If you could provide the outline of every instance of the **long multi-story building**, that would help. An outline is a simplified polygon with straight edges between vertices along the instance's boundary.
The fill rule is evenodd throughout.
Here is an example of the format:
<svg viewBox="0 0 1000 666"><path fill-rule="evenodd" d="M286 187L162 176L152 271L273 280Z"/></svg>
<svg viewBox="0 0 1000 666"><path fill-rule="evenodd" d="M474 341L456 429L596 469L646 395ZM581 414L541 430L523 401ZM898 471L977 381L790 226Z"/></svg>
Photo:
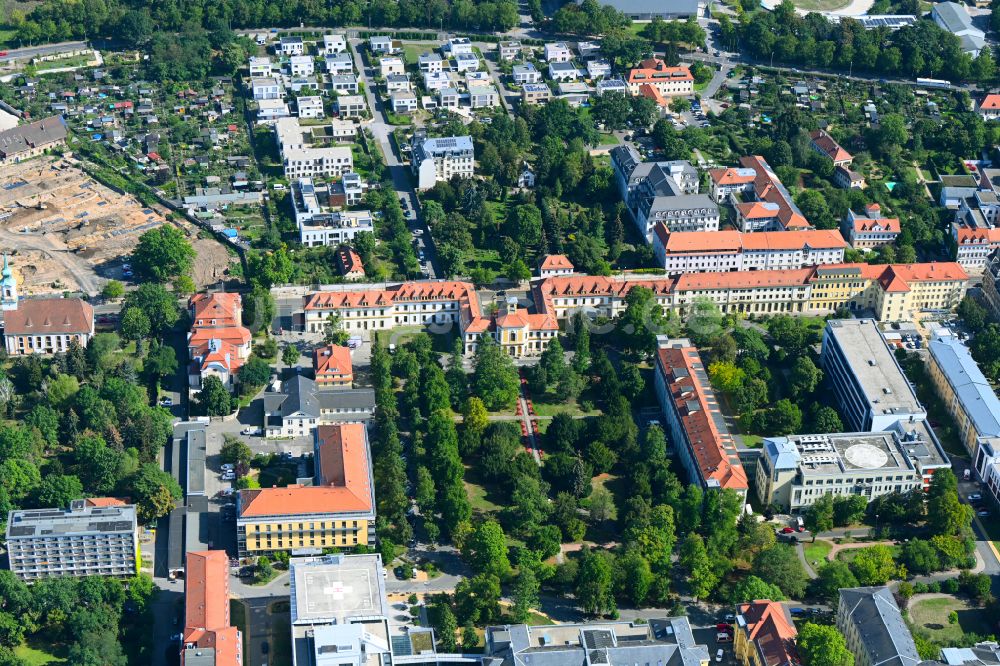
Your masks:
<svg viewBox="0 0 1000 666"><path fill-rule="evenodd" d="M929 354L926 366L928 375L941 401L954 419L960 439L971 456L975 459L981 440L1000 438L1000 400L965 344L951 336L942 337L934 336L927 345Z"/></svg>
<svg viewBox="0 0 1000 666"><path fill-rule="evenodd" d="M653 247L658 266L662 267L671 275L695 272L718 272L797 269L810 266L842 263L847 244L837 230L810 230L800 231L744 233L730 230L709 232L670 232L665 225L659 224L654 228Z"/></svg>
<svg viewBox="0 0 1000 666"><path fill-rule="evenodd" d="M135 506L115 503L110 506L95 506L82 499L72 501L68 509L13 510L9 513L6 534L9 568L19 579L30 582L46 578L66 576L101 576L127 578L137 574L139 563L139 544Z"/></svg>
<svg viewBox="0 0 1000 666"><path fill-rule="evenodd" d="M242 490L237 494L237 545L241 556L253 556L276 551L290 551L294 554L320 554L324 548L351 548L358 545L374 545L375 507L370 453L366 425L359 423L342 423L333 425L319 425L315 431L314 447L315 477L311 486L300 485Z"/></svg>
<svg viewBox="0 0 1000 666"><path fill-rule="evenodd" d="M982 284L981 291L983 298L983 303L995 318L1000 318L1000 249L989 255L982 277Z"/></svg>
<svg viewBox="0 0 1000 666"><path fill-rule="evenodd" d="M926 411L917 398L914 390L887 344L874 319L845 319L828 321L824 332L821 354L821 365L832 386L846 424L857 431L881 431L889 428L899 421L923 421L926 417Z"/></svg>
<svg viewBox="0 0 1000 666"><path fill-rule="evenodd" d="M187 552L186 556L185 575L185 623L182 635L181 666L239 666L243 665L242 632L231 623L229 592L229 562L227 553L221 550Z"/></svg>
<svg viewBox="0 0 1000 666"><path fill-rule="evenodd" d="M55 115L28 124L16 126L0 132L0 165L17 163L24 160L41 155L47 150L65 143L67 135L67 124L61 115Z"/></svg>
<svg viewBox="0 0 1000 666"><path fill-rule="evenodd" d="M952 234L955 244L955 261L968 270L979 272L985 270L990 255L1000 247L1000 227L980 228L952 225Z"/></svg>
<svg viewBox="0 0 1000 666"><path fill-rule="evenodd" d="M868 501L886 494L926 488L936 470L950 467L950 462L927 422L900 420L884 431L847 433L796 435L766 438L756 469L755 481L758 497L763 505L794 513L802 512L824 495L831 494L837 496L860 495Z"/></svg>
<svg viewBox="0 0 1000 666"><path fill-rule="evenodd" d="M326 176L339 177L348 172L353 171L353 155L349 146L317 146L305 140L306 130L300 126L297 118L280 118L275 121L275 133L281 157L285 177L291 179Z"/></svg>
<svg viewBox="0 0 1000 666"><path fill-rule="evenodd" d="M737 606L737 616L734 628L734 654L741 666L797 666L801 663L796 648L797 631L786 607L779 602L767 600L757 600Z"/></svg>
<svg viewBox="0 0 1000 666"><path fill-rule="evenodd" d="M474 149L471 137L467 136L436 138L428 138L417 133L413 140L411 161L413 170L418 179L418 188L424 190L432 188L436 182L449 180L454 176L461 178L471 178L474 174Z"/></svg>
<svg viewBox="0 0 1000 666"><path fill-rule="evenodd" d="M922 661L917 651L912 635L891 591L884 587L845 588L840 590L836 619L836 627L844 637L848 648L854 656L854 666L917 666Z"/></svg>
<svg viewBox="0 0 1000 666"><path fill-rule="evenodd" d="M745 498L748 490L748 480L746 472L740 461L735 441L729 431L697 349L686 339L669 340L665 336L659 339L654 376L655 388L666 423L670 441L675 444L676 452L690 480L707 489L731 489Z"/></svg>
<svg viewBox="0 0 1000 666"><path fill-rule="evenodd" d="M627 82L632 95L641 95L645 87L655 90L659 96L666 98L693 94L694 77L687 66L669 67L663 60L656 58L651 58L642 61L639 66L629 71Z"/></svg>

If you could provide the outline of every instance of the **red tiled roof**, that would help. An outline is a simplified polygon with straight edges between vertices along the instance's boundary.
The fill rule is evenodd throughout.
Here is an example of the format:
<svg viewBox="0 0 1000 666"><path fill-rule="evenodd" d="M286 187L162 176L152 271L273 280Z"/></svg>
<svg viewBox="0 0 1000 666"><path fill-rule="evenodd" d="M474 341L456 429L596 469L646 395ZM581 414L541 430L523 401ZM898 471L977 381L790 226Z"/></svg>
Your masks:
<svg viewBox="0 0 1000 666"><path fill-rule="evenodd" d="M755 181L756 174L729 167L730 168L721 168L709 170L709 174L712 181L718 185L736 185L747 184Z"/></svg>
<svg viewBox="0 0 1000 666"><path fill-rule="evenodd" d="M763 666L789 666L800 663L795 644L797 630L787 615L782 604L768 600L758 600L738 606L738 612L746 622L745 628L748 640L754 643L763 661Z"/></svg>
<svg viewBox="0 0 1000 666"><path fill-rule="evenodd" d="M849 161L853 160L853 156L845 150L824 130L815 130L810 133L812 144L834 162Z"/></svg>
<svg viewBox="0 0 1000 666"><path fill-rule="evenodd" d="M346 275L359 274L364 275L365 269L360 255L352 248L348 246L342 246L337 253L338 265L342 274Z"/></svg>
<svg viewBox="0 0 1000 666"><path fill-rule="evenodd" d="M641 62L639 67L631 69L628 76L628 83L632 84L649 83L664 81L695 81L687 66L668 67L662 59L651 58Z"/></svg>
<svg viewBox="0 0 1000 666"><path fill-rule="evenodd" d="M119 497L100 497L96 498L86 498L85 501L86 506L93 507L104 507L125 506L130 504L129 498Z"/></svg>
<svg viewBox="0 0 1000 666"><path fill-rule="evenodd" d="M677 292L725 289L750 289L762 287L791 287L807 285L814 271L813 267L799 269L728 272L694 273L682 274L677 279Z"/></svg>
<svg viewBox="0 0 1000 666"><path fill-rule="evenodd" d="M1000 110L1000 94L988 94L980 103L980 109L991 110Z"/></svg>
<svg viewBox="0 0 1000 666"><path fill-rule="evenodd" d="M900 233L901 229L900 220L897 218L880 218L874 219L870 218L856 217L853 221L853 228L856 233L862 233L872 231L878 231L896 233Z"/></svg>
<svg viewBox="0 0 1000 666"><path fill-rule="evenodd" d="M984 229L974 229L966 227L956 229L956 241L958 245L981 245L996 244L1000 243L1000 228Z"/></svg>
<svg viewBox="0 0 1000 666"><path fill-rule="evenodd" d="M657 370L661 375L669 392L669 398L685 432L692 455L705 482L717 481L720 487L744 491L748 490L748 480L746 472L739 460L734 440L730 434L718 428L713 414L719 415L720 408L711 387L703 384L698 375L705 373L698 351L694 347L670 348L657 349Z"/></svg>
<svg viewBox="0 0 1000 666"><path fill-rule="evenodd" d="M4 331L6 335L92 334L94 325L94 311L91 305L79 299L49 298L25 299L19 301L16 309L4 312Z"/></svg>
<svg viewBox="0 0 1000 666"><path fill-rule="evenodd" d="M540 265L541 270L562 270L564 269L573 270L574 266L565 254L552 254L550 255L546 255Z"/></svg>
<svg viewBox="0 0 1000 666"><path fill-rule="evenodd" d="M189 305L196 326L241 326L240 316L242 308L242 300L240 294L228 292L216 292L214 293L199 293L191 297Z"/></svg>
<svg viewBox="0 0 1000 666"><path fill-rule="evenodd" d="M643 97L651 99L659 106L664 107L668 106L668 101L660 92L657 88L647 83L643 83L639 88L639 92Z"/></svg>
<svg viewBox="0 0 1000 666"><path fill-rule="evenodd" d="M314 369L317 382L326 375L345 375L350 378L353 373L350 349L346 347L334 345L325 345L314 350Z"/></svg>
<svg viewBox="0 0 1000 666"><path fill-rule="evenodd" d="M214 339L222 340L234 345L244 345L251 341L251 335L248 329L242 326L225 326L223 327L199 327L195 328L189 333L188 344L189 348L200 345Z"/></svg>
<svg viewBox="0 0 1000 666"><path fill-rule="evenodd" d="M692 232L668 232L665 226L660 223L656 226L655 231L669 254L698 253L737 253L743 251L770 251L795 250L804 248L823 249L835 249L846 248L847 244L837 230L814 230L743 233L731 230Z"/></svg>
<svg viewBox="0 0 1000 666"><path fill-rule="evenodd" d="M242 649L238 630L230 625L228 585L228 557L224 550L187 552L185 570L185 619L184 644L194 644L198 647L215 649L215 666L238 666Z"/></svg>

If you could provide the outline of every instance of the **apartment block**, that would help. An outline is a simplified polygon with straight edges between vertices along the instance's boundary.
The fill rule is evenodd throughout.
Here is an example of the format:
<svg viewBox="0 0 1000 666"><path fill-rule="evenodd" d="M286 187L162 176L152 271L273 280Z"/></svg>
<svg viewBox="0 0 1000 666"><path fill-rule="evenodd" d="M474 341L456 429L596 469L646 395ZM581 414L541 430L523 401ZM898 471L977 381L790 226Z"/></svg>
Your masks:
<svg viewBox="0 0 1000 666"><path fill-rule="evenodd" d="M127 578L137 574L140 559L136 511L133 505L94 506L82 499L72 501L67 509L12 510L9 514L6 535L9 569L20 579L27 582L62 576L101 576Z"/></svg>
<svg viewBox="0 0 1000 666"><path fill-rule="evenodd" d="M887 664L898 666L917 666L921 661L908 626L889 587L871 587L847 588L840 590L836 619L836 627L844 637L848 648L854 656L855 666L876 666Z"/></svg>
<svg viewBox="0 0 1000 666"><path fill-rule="evenodd" d="M841 233L854 249L872 249L893 244L901 232L900 222L898 218L887 218L882 215L881 208L877 203L867 204L863 216L849 209L841 224Z"/></svg>
<svg viewBox="0 0 1000 666"><path fill-rule="evenodd" d="M294 555L318 555L326 548L351 548L358 545L373 545L375 541L375 510L370 451L366 426L360 423L320 424L314 431L315 478L312 485L293 484L289 486L242 490L237 494L237 544L241 557L252 556L278 551L289 551ZM339 395L345 391L328 392Z"/></svg>
<svg viewBox="0 0 1000 666"><path fill-rule="evenodd" d="M767 600L757 600L750 603L738 604L734 635L734 654L738 663L744 666L798 666L801 662L796 649L797 630L786 608L779 602Z"/></svg>
<svg viewBox="0 0 1000 666"><path fill-rule="evenodd" d="M842 263L847 244L836 230L809 230L794 232L762 232L746 234L736 231L670 232L665 225L659 224L654 228L653 247L658 266L663 268L671 275L686 273L796 269L811 266Z"/></svg>
<svg viewBox="0 0 1000 666"><path fill-rule="evenodd" d="M289 179L325 176L338 177L353 170L353 155L350 148L345 146L325 146L314 144L306 136L311 134L299 125L298 119L292 118L277 119L274 125L278 146L282 159L284 174Z"/></svg>
<svg viewBox="0 0 1000 666"><path fill-rule="evenodd" d="M418 189L424 190L432 188L436 182L448 180L454 176L461 178L471 178L474 173L474 151L472 139L468 136L429 138L418 134L414 136L412 150L412 167L418 178Z"/></svg>
<svg viewBox="0 0 1000 666"><path fill-rule="evenodd" d="M973 459L977 459L977 451L982 440L1000 438L1000 400L964 343L951 336L935 336L928 343L927 373L938 396L955 421L958 436Z"/></svg>
<svg viewBox="0 0 1000 666"><path fill-rule="evenodd" d="M348 204L346 186L348 177L353 177L352 183L360 179L357 174L349 173L344 175L345 183L316 183L310 178L300 178L293 182L291 196L297 225L299 229L301 243L307 247L338 245L352 240L361 231L374 232L374 221L370 211L366 210L350 211L340 209ZM338 191L342 191L343 199L337 200Z"/></svg>

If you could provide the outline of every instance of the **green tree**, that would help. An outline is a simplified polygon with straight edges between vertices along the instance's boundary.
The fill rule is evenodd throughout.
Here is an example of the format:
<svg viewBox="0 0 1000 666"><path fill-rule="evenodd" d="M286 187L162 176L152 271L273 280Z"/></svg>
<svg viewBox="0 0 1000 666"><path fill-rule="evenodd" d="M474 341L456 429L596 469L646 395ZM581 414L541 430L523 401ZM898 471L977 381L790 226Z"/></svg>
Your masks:
<svg viewBox="0 0 1000 666"><path fill-rule="evenodd" d="M475 354L472 383L474 394L480 397L488 410L496 411L513 406L519 393L520 385L517 373L512 361L493 340L491 336L484 336L480 341Z"/></svg>
<svg viewBox="0 0 1000 666"><path fill-rule="evenodd" d="M638 608L643 606L649 594L654 581L654 577L649 563L637 549L629 549L615 560L616 586L619 596L627 600L634 607Z"/></svg>
<svg viewBox="0 0 1000 666"><path fill-rule="evenodd" d="M805 624L799 631L797 644L798 652L803 661L804 666L854 666L854 657L848 649L843 635L833 625L818 625L810 622Z"/></svg>
<svg viewBox="0 0 1000 666"><path fill-rule="evenodd" d="M181 488L170 474L164 471L155 463L148 463L141 466L134 476L129 480L127 490L137 505L138 518L144 523L149 523L170 512L175 506L176 501L180 500L182 496Z"/></svg>
<svg viewBox="0 0 1000 666"><path fill-rule="evenodd" d="M511 568L507 553L506 537L501 526L495 520L489 519L479 524L466 541L462 550L464 557L476 572L494 575L501 579L505 578L510 574Z"/></svg>
<svg viewBox="0 0 1000 666"><path fill-rule="evenodd" d="M240 368L238 372L238 376L240 393L244 395L248 395L266 384L271 375L271 367L269 363L256 355L252 355Z"/></svg>
<svg viewBox="0 0 1000 666"><path fill-rule="evenodd" d="M807 509L804 521L806 527L812 534L812 541L815 541L817 533L831 530L834 526L834 499L831 494L827 493L820 497Z"/></svg>
<svg viewBox="0 0 1000 666"><path fill-rule="evenodd" d="M709 376L713 385L719 390L725 393L733 393L739 390L744 384L746 378L743 370L734 363L725 361L717 361L709 365Z"/></svg>
<svg viewBox="0 0 1000 666"><path fill-rule="evenodd" d="M575 597L585 613L592 615L605 615L617 610L613 594L613 574L608 554L592 550L585 546L581 553L579 566L575 584Z"/></svg>
<svg viewBox="0 0 1000 666"><path fill-rule="evenodd" d="M42 507L61 508L68 507L72 500L82 498L84 494L82 483L77 476L58 474L54 475L46 475L35 491L37 506Z"/></svg>
<svg viewBox="0 0 1000 666"><path fill-rule="evenodd" d="M898 567L893 557L893 550L888 546L876 545L860 549L850 563L851 570L862 586L883 585L895 577L905 577L905 570Z"/></svg>
<svg viewBox="0 0 1000 666"><path fill-rule="evenodd" d="M847 563L835 559L820 566L817 570L817 578L812 581L811 586L812 593L829 604L836 604L839 596L839 589L857 587L860 583L851 571Z"/></svg>
<svg viewBox="0 0 1000 666"><path fill-rule="evenodd" d="M736 604L746 603L756 600L765 600L780 601L785 599L784 593L778 586L768 583L756 576L751 574L739 582L734 588L731 601Z"/></svg>
<svg viewBox="0 0 1000 666"><path fill-rule="evenodd" d="M770 548L761 552L754 558L752 569L753 573L764 581L778 586L790 599L801 599L805 591L808 578L801 562L793 547L785 544L776 544Z"/></svg>
<svg viewBox="0 0 1000 666"><path fill-rule="evenodd" d="M49 381L47 389L47 396L49 404L56 409L63 410L69 406L79 391L80 385L76 377L68 375L61 374Z"/></svg>
<svg viewBox="0 0 1000 666"><path fill-rule="evenodd" d="M691 586L692 595L698 599L706 599L718 585L719 577L705 548L704 541L701 536L695 533L691 533L686 537L681 546L679 562L688 572L689 576L688 581Z"/></svg>
<svg viewBox="0 0 1000 666"><path fill-rule="evenodd" d="M226 434L220 452L220 459L223 463L232 464L243 464L248 466L255 455L250 448L244 441L233 435Z"/></svg>
<svg viewBox="0 0 1000 666"><path fill-rule="evenodd" d="M858 495L850 495L846 496L838 496L834 498L833 507L834 512L833 517L834 521L834 525L842 527L856 524L861 522L864 516L867 505L867 500L864 496Z"/></svg>
<svg viewBox="0 0 1000 666"><path fill-rule="evenodd" d="M122 308L123 312L133 307L137 308L149 318L151 333L158 334L167 331L176 324L180 316L180 311L175 296L166 290L161 284L151 283L143 283L136 290L129 293L124 300Z"/></svg>
<svg viewBox="0 0 1000 666"><path fill-rule="evenodd" d="M656 336L664 331L665 323L662 307L657 303L653 291L645 287L633 287L625 297L626 308L616 321L616 330L621 345L627 353L638 356L646 356L656 349Z"/></svg>
<svg viewBox="0 0 1000 666"><path fill-rule="evenodd" d="M0 484L7 492L12 501L17 502L24 498L40 484L41 476L37 466L29 460L10 458L0 463Z"/></svg>
<svg viewBox="0 0 1000 666"><path fill-rule="evenodd" d="M464 624L484 625L496 621L500 616L500 607L501 589L499 579L495 576L487 574L478 574L472 577L461 580L456 587L455 594L455 606L457 618Z"/></svg>
<svg viewBox="0 0 1000 666"><path fill-rule="evenodd" d="M900 555L900 560L910 574L925 575L938 570L940 566L940 560L937 551L931 543L923 539L913 538L903 545Z"/></svg>
<svg viewBox="0 0 1000 666"><path fill-rule="evenodd" d="M230 414L233 409L233 398L224 386L219 378L213 375L206 377L202 380L202 389L195 396L195 401L203 412L210 416L224 416Z"/></svg>
<svg viewBox="0 0 1000 666"><path fill-rule="evenodd" d="M463 455L470 455L479 449L482 436L489 424L487 409L479 397L472 396L465 401L460 442L460 450Z"/></svg>
<svg viewBox="0 0 1000 666"><path fill-rule="evenodd" d="M125 289L123 283L117 280L108 280L102 289L102 295L105 299L112 300L116 300L122 298L125 293Z"/></svg>
<svg viewBox="0 0 1000 666"><path fill-rule="evenodd" d="M190 272L196 253L186 238L184 232L172 225L163 225L155 229L146 232L140 237L139 242L132 254L132 261L135 272L139 277L161 283Z"/></svg>
<svg viewBox="0 0 1000 666"><path fill-rule="evenodd" d="M789 378L789 387L795 395L807 395L813 393L821 380L823 375L821 371L808 356L803 356L796 359L792 366Z"/></svg>
<svg viewBox="0 0 1000 666"><path fill-rule="evenodd" d="M816 409L812 416L812 423L811 432L820 433L836 433L844 431L844 426L837 411L831 407L827 406L823 406Z"/></svg>
<svg viewBox="0 0 1000 666"><path fill-rule="evenodd" d="M294 366L297 362L301 354L296 346L292 344L287 344L282 348L281 357L282 363L286 366Z"/></svg>
<svg viewBox="0 0 1000 666"><path fill-rule="evenodd" d="M458 624L452 609L444 602L438 602L428 608L429 620L438 640L438 650L443 653L454 653L457 648L455 635L458 629Z"/></svg>
<svg viewBox="0 0 1000 666"><path fill-rule="evenodd" d="M540 584L534 571L531 567L521 565L515 578L512 593L513 604L511 609L512 619L518 623L525 623L529 621L531 611L540 605Z"/></svg>

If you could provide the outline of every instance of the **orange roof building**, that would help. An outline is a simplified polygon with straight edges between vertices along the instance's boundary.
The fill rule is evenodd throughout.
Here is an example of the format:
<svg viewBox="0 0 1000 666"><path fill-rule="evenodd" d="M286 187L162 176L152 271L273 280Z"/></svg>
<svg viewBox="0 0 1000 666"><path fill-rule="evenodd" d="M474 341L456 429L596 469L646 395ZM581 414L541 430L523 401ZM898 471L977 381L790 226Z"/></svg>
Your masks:
<svg viewBox="0 0 1000 666"><path fill-rule="evenodd" d="M656 58L651 58L642 61L638 67L634 68L629 72L627 82L631 94L651 96L642 90L645 85L655 91L664 107L669 100L663 98L693 94L694 77L687 66L669 67L663 60Z"/></svg>
<svg viewBox="0 0 1000 666"><path fill-rule="evenodd" d="M813 230L745 233L729 230L709 232L669 232L662 223L654 229L653 251L659 265L672 275L684 273L796 269L811 266L843 262L846 243L837 230Z"/></svg>
<svg viewBox="0 0 1000 666"><path fill-rule="evenodd" d="M343 276L347 279L361 279L365 277L365 269L360 255L352 248L348 246L341 246L337 252L337 259L338 269Z"/></svg>
<svg viewBox="0 0 1000 666"><path fill-rule="evenodd" d="M710 385L706 369L696 348L686 339L667 340L662 338L656 356L655 387L671 439L677 446L680 460L690 479L707 489L732 489L745 498L748 490L748 476L740 461L735 441L729 432L714 392Z"/></svg>
<svg viewBox="0 0 1000 666"><path fill-rule="evenodd" d="M956 245L956 261L966 269L980 272L985 269L989 255L1000 246L1000 228L987 228L975 229L967 227L960 227L956 225L953 228L953 235Z"/></svg>
<svg viewBox="0 0 1000 666"><path fill-rule="evenodd" d="M815 130L810 133L810 147L816 152L832 161L835 166L847 167L853 162L853 156L839 145L830 134L823 130Z"/></svg>
<svg viewBox="0 0 1000 666"><path fill-rule="evenodd" d="M231 626L229 594L229 565L227 553L221 550L187 552L185 571L185 624L181 654L181 665L211 663L215 666L238 666L242 665L242 634L235 626ZM209 662L206 658L215 659Z"/></svg>
<svg viewBox="0 0 1000 666"><path fill-rule="evenodd" d="M189 370L189 387L200 390L203 377L216 376L230 391L234 388L238 372L250 354L252 346L252 334L242 323L242 302L240 294L223 292L193 295L188 303L192 318L192 325L187 344L191 364Z"/></svg>
<svg viewBox="0 0 1000 666"><path fill-rule="evenodd" d="M314 349L313 361L316 385L320 387L333 388L350 388L353 382L352 362L349 348L335 345L327 345Z"/></svg>
<svg viewBox="0 0 1000 666"><path fill-rule="evenodd" d="M302 554L318 554L324 548L349 548L360 544L371 545L374 541L375 504L370 453L366 427L363 423L342 423L330 425L319 425L314 434L314 459L315 473L312 485L293 484L289 486L240 490L237 496L237 539L240 556L250 556L277 551L289 551Z"/></svg>
<svg viewBox="0 0 1000 666"><path fill-rule="evenodd" d="M734 640L734 651L737 658L745 666L797 666L801 663L796 648L797 630L782 603L766 600L757 600L752 602L738 605L737 609L739 617L736 624Z"/></svg>
<svg viewBox="0 0 1000 666"><path fill-rule="evenodd" d="M872 249L894 243L901 232L901 226L899 218L888 218L883 215L879 204L871 203L866 206L863 216L849 209L841 225L841 233L855 249Z"/></svg>
<svg viewBox="0 0 1000 666"><path fill-rule="evenodd" d="M545 255L539 264L539 277L543 278L558 275L565 275L574 273L575 267L566 255L562 254L555 254L553 255Z"/></svg>
<svg viewBox="0 0 1000 666"><path fill-rule="evenodd" d="M1000 94L990 94L985 97L979 103L977 111L985 121L1000 118Z"/></svg>
<svg viewBox="0 0 1000 666"><path fill-rule="evenodd" d="M745 175L752 171L754 178L752 189L748 186L743 186L738 192L745 192L746 201L735 203L738 216L737 225L744 232L792 230L810 229L811 225L795 204L791 195L762 156L746 156L740 159L741 169Z"/></svg>

